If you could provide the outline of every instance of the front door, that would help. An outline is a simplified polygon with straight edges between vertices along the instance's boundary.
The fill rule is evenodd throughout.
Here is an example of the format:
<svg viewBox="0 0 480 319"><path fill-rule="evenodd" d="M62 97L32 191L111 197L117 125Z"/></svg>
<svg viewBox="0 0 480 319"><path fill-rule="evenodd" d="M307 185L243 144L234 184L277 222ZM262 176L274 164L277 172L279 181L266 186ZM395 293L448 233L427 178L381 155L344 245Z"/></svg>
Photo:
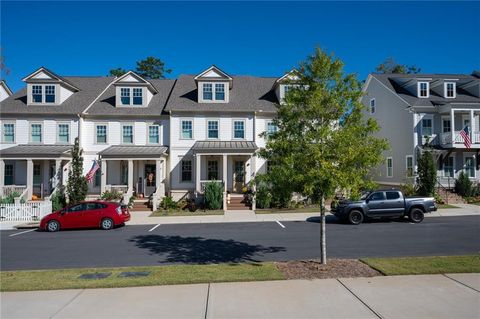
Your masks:
<svg viewBox="0 0 480 319"><path fill-rule="evenodd" d="M41 164L34 164L33 169L33 194L40 198L42 197L42 175Z"/></svg>
<svg viewBox="0 0 480 319"><path fill-rule="evenodd" d="M245 185L245 161L234 161L233 180L234 181L233 186L233 192L240 193L242 192L242 189Z"/></svg>
<svg viewBox="0 0 480 319"><path fill-rule="evenodd" d="M144 186L145 184L144 191L144 196L147 197L154 193L156 189L156 180L155 182L156 174L156 164L145 164L144 167Z"/></svg>

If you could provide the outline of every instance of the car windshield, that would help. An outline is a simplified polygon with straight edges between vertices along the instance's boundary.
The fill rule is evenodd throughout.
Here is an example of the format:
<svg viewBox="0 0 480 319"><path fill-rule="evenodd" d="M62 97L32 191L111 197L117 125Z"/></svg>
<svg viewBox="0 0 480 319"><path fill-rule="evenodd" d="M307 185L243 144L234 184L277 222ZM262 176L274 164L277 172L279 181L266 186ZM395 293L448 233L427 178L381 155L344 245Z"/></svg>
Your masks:
<svg viewBox="0 0 480 319"><path fill-rule="evenodd" d="M361 196L361 200L364 200L368 198L368 196L372 193L370 192L366 192L362 194L364 195Z"/></svg>

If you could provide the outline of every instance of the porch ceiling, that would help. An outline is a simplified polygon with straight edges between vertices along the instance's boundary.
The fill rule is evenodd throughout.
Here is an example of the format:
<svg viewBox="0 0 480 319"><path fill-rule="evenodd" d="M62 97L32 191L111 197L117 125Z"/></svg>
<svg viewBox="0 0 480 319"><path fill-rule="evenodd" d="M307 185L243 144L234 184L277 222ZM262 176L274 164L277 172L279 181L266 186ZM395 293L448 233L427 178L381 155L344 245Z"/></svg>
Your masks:
<svg viewBox="0 0 480 319"><path fill-rule="evenodd" d="M137 146L133 145L129 146L122 145L120 146L111 146L104 150L98 153L103 158L150 158L154 159L166 154L168 147L164 146Z"/></svg>
<svg viewBox="0 0 480 319"><path fill-rule="evenodd" d="M66 157L70 158L72 154L70 154L72 147L71 145L19 145L8 148L1 150L1 157L4 158L16 159L39 158L62 158Z"/></svg>
<svg viewBox="0 0 480 319"><path fill-rule="evenodd" d="M258 149L257 145L252 141L197 141L192 148L194 152L199 154L204 153L239 153L244 153L248 154L253 153Z"/></svg>

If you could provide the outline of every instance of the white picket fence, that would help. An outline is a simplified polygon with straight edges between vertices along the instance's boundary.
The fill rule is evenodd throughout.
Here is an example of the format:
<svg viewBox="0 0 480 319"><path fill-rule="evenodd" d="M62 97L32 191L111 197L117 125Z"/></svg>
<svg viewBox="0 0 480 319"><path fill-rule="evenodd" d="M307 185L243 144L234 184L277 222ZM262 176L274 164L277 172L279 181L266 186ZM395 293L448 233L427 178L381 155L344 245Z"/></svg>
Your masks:
<svg viewBox="0 0 480 319"><path fill-rule="evenodd" d="M0 204L0 221L39 221L46 215L52 213L52 202L48 201L41 202L34 202L19 204Z"/></svg>

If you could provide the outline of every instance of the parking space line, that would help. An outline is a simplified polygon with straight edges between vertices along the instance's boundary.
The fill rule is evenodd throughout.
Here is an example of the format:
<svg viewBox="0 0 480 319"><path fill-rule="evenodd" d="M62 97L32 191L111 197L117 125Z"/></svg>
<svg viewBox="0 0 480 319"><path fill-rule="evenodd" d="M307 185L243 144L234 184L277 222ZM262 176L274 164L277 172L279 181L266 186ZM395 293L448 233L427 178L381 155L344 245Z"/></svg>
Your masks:
<svg viewBox="0 0 480 319"><path fill-rule="evenodd" d="M152 228L149 230L147 231L150 232L151 232L161 225L162 224L158 224L156 225Z"/></svg>
<svg viewBox="0 0 480 319"><path fill-rule="evenodd" d="M9 237L11 237L26 233L31 232L37 230L35 229L31 229L26 231L25 231L9 235Z"/></svg>
<svg viewBox="0 0 480 319"><path fill-rule="evenodd" d="M285 228L285 226L281 223L278 221L275 222L279 225L281 226L279 227Z"/></svg>

